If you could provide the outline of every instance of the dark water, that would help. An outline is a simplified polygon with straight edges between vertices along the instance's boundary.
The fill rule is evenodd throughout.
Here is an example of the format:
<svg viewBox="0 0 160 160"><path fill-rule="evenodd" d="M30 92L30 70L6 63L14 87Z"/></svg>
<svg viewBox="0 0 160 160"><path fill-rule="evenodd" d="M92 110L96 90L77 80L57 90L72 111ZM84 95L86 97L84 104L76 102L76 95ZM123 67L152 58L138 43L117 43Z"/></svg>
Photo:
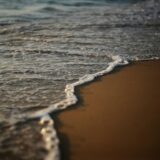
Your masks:
<svg viewBox="0 0 160 160"><path fill-rule="evenodd" d="M42 134L44 128L47 128L49 124L41 123L39 117L58 109L65 107L69 104L75 103L74 96L66 97L65 89L66 85L79 81L83 83L93 75L107 68L116 58L126 61L155 58L160 56L160 0L154 0L100 0L27 0L0 0L0 156L2 160L15 159L22 159L29 160L44 159L48 160L52 157L59 159L57 148L52 146L47 147L46 137L52 135ZM51 123L52 119L47 119L47 123ZM49 125L52 133L54 129ZM51 152L56 152L56 155L52 155ZM56 142L52 138L50 141ZM36 117L33 121L31 118Z"/></svg>

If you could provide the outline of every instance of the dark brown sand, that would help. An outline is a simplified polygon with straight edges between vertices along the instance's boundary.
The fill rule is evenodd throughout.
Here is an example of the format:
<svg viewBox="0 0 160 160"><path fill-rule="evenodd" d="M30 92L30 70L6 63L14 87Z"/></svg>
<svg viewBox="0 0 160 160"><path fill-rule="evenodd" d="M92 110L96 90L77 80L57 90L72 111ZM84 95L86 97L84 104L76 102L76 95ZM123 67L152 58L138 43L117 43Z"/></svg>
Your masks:
<svg viewBox="0 0 160 160"><path fill-rule="evenodd" d="M138 62L122 68L118 69L112 73L100 78L94 82L79 88L78 89L80 97L80 103L63 112L59 113L56 122L58 124L57 128L61 143L62 160L160 160L160 61L156 61L152 61Z"/></svg>

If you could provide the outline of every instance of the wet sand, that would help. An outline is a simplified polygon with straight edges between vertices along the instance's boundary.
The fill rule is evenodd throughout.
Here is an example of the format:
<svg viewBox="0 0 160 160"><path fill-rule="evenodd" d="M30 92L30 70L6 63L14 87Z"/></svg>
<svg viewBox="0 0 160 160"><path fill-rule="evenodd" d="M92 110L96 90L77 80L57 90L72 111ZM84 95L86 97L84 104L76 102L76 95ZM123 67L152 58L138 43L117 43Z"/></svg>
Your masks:
<svg viewBox="0 0 160 160"><path fill-rule="evenodd" d="M71 107L65 111L58 113L56 121L59 136L61 142L60 146L63 160L156 160L160 159L160 60L155 61L151 61L137 62L128 66L120 68L110 74L97 79L96 81L78 88L77 89L80 101L77 105Z"/></svg>

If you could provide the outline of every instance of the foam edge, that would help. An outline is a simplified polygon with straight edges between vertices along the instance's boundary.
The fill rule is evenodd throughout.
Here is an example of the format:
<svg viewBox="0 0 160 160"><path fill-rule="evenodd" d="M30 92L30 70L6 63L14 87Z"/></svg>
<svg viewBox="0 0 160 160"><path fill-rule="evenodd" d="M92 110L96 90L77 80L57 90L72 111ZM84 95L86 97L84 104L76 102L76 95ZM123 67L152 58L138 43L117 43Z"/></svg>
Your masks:
<svg viewBox="0 0 160 160"><path fill-rule="evenodd" d="M78 86L79 86L85 83L93 81L95 78L101 76L110 72L113 71L114 68L118 66L127 65L129 62L126 60L125 60L119 56L114 56L112 57L113 61L112 63L111 61L106 69L96 73L83 76L84 77L79 78L79 81L75 82L71 84L67 84L65 88L66 99L65 99L60 102L49 106L49 108L36 112L36 114L32 114L27 118L31 118L40 117L40 124L45 125L43 124L47 125L41 130L41 133L43 137L44 143L45 141L46 146L45 146L48 152L48 154L45 159L46 160L60 160L59 144L59 140L55 129L54 128L54 122L52 118L49 115L50 112L53 112L66 109L67 107L77 103L78 100L75 94L75 87Z"/></svg>

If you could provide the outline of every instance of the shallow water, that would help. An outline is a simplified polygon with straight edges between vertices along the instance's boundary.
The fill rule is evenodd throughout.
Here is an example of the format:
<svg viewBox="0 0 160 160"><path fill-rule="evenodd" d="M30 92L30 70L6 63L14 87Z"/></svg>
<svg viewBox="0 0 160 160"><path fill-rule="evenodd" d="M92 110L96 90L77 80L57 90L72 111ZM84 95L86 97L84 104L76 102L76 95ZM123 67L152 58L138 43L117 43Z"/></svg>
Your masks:
<svg viewBox="0 0 160 160"><path fill-rule="evenodd" d="M76 102L76 98L72 95L73 87L93 78L97 72L103 71L107 72L111 70L104 70L110 66L112 70L116 65L120 63L124 64L126 61L155 58L160 56L160 49L159 45L160 39L160 0L146 0L140 1L130 0L116 0L112 1L102 0L98 1L94 0L71 0L67 1L63 0L16 0L10 1L4 0L0 0L0 98L0 153L3 157L3 159L7 159L8 153L13 156L8 158L13 160L16 155L20 159L44 159L52 156L46 156L51 151L57 152L54 147L46 147L46 141L41 131L43 127L37 118L56 110L65 108L68 105ZM35 140L35 135L41 134L41 143L34 146ZM23 155L24 150L19 150L20 146L30 146L28 149L28 154ZM65 89L67 84L74 84L73 86L69 86L67 92ZM22 140L14 138L19 136L23 133ZM30 139L24 135L32 135ZM36 120L31 120L31 118L36 117ZM59 158L58 152L55 156ZM48 119L47 123L53 120ZM27 129L27 133L22 131ZM24 140L28 143L24 145ZM75 83L80 80L80 83ZM113 61L117 63L112 64Z"/></svg>

